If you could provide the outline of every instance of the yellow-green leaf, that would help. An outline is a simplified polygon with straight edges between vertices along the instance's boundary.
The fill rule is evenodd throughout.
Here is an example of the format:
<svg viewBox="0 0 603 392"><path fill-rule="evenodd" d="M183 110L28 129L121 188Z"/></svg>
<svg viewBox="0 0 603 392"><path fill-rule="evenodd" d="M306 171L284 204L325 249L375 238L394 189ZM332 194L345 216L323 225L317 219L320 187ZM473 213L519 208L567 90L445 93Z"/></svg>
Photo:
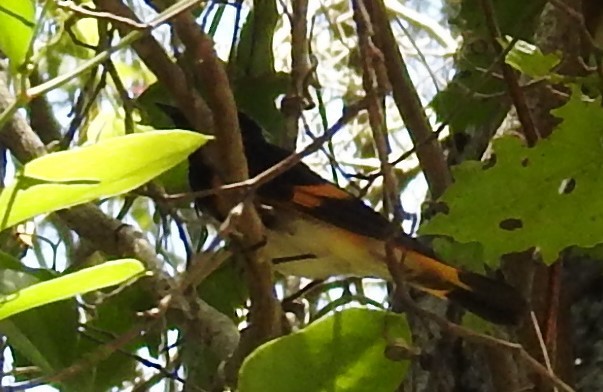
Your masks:
<svg viewBox="0 0 603 392"><path fill-rule="evenodd" d="M35 4L33 0L0 0L0 49L11 61L13 67L19 67L24 61L33 35L35 23L34 19L35 13Z"/></svg>
<svg viewBox="0 0 603 392"><path fill-rule="evenodd" d="M174 130L148 132L107 139L93 145L50 154L34 160L25 165L11 185L7 186L0 195L0 230L37 215L69 207L99 198L112 196L127 192L140 186L186 159L189 154L205 143L207 137L194 132Z"/></svg>
<svg viewBox="0 0 603 392"><path fill-rule="evenodd" d="M100 265L88 268L56 278L41 282L24 288L4 297L0 310L0 320L36 307L66 299L89 292L122 283L137 276L140 276L145 269L140 261L133 259L122 259L104 263Z"/></svg>

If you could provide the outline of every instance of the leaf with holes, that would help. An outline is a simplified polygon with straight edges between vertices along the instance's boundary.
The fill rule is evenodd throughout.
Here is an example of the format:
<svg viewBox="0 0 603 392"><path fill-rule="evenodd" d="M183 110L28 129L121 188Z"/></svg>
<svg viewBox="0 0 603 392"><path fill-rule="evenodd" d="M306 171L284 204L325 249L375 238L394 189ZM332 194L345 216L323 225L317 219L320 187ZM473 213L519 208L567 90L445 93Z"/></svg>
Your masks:
<svg viewBox="0 0 603 392"><path fill-rule="evenodd" d="M591 247L603 241L603 200L600 196L603 192L603 114L600 103L584 98L576 88L567 104L552 113L563 121L548 138L540 141L534 148L526 148L522 141L514 137L505 137L494 141L495 164L487 164L473 161L461 164L453 172L455 181L442 198L448 213L436 215L433 219L421 228L421 233L447 235L462 243L477 242L483 244L485 261L496 266L501 255L526 250L534 247L539 249L545 262L552 263L557 257L560 251L570 246Z"/></svg>

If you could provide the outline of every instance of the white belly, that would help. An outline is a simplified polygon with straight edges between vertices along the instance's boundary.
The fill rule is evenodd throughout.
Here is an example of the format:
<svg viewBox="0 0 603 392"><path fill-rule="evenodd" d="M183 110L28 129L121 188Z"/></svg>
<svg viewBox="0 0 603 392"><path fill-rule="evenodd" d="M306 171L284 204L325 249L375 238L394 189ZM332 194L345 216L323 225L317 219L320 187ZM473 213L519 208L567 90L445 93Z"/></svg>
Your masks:
<svg viewBox="0 0 603 392"><path fill-rule="evenodd" d="M388 279L389 275L385 261L383 243L375 240L363 241L356 241L350 240L350 235L337 227L327 226L312 219L300 219L295 216L290 216L282 221L287 223L278 223L278 230L267 229L267 237L266 252L273 260L275 269L285 275L301 276L313 279L322 279L332 276L349 276L374 277Z"/></svg>

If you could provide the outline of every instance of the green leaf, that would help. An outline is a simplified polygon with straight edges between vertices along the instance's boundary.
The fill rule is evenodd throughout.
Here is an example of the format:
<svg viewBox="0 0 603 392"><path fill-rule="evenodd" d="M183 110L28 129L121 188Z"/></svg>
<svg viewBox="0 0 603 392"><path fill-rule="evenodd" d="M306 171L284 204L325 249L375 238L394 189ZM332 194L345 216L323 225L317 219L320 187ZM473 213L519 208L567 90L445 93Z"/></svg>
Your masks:
<svg viewBox="0 0 603 392"><path fill-rule="evenodd" d="M496 99L483 99L482 96L496 96L505 91L505 86L502 81L492 78L484 80L483 72L476 70L472 64L459 64L460 70L454 77L451 83L442 91L435 96L430 105L435 111L439 121L447 121L453 133L464 132L470 135L478 135L482 133L491 134L500 124L508 112L508 104ZM480 61L479 66L487 67L489 63L480 58L475 58ZM468 93L468 91L477 93L476 94Z"/></svg>
<svg viewBox="0 0 603 392"><path fill-rule="evenodd" d="M0 321L0 333L8 338L8 343L13 350L14 366L19 367L36 366L49 374L67 366L73 361L75 352L74 348L77 336L77 327L78 313L75 301L62 301L15 315L9 319ZM0 293L8 294L43 280L52 279L56 275L50 270L29 268L25 266L17 259L5 253L0 250ZM17 377L17 380L24 381L29 376Z"/></svg>
<svg viewBox="0 0 603 392"><path fill-rule="evenodd" d="M24 62L33 37L34 29L35 4L33 0L0 0L0 49L11 61L12 66L16 68Z"/></svg>
<svg viewBox="0 0 603 392"><path fill-rule="evenodd" d="M135 355L140 348L147 347L153 357L159 356L160 330L149 332L120 346L120 350L112 353L102 360L98 359L98 347L129 330L140 321L136 312L145 310L153 306L153 300L144 289L140 281L103 298L102 302L95 301L94 311L89 314L94 316L87 320L85 332L78 332L79 324L78 306L75 300L65 300L30 310L0 321L0 333L8 337L8 343L12 349L16 367L36 366L41 369L45 375L51 375L88 357L94 353L97 359L79 372L61 382L60 389L67 391L106 391L136 377L139 362ZM17 379L24 382L31 378L30 374L25 374Z"/></svg>
<svg viewBox="0 0 603 392"><path fill-rule="evenodd" d="M72 364L76 359L76 348L78 340L78 312L76 300L58 302L17 314L12 317L0 321L0 333L8 338L8 343L13 350L13 354L15 361L15 366L19 367L34 366L38 367L46 374L51 374ZM27 379L27 375L17 378L22 381Z"/></svg>
<svg viewBox="0 0 603 392"><path fill-rule="evenodd" d="M266 74L258 77L251 77L247 76L234 79L233 88L238 107L244 112L249 115L273 136L273 141L278 141L284 137L284 131L285 127L282 112L275 106L278 96L285 94L290 81L289 74L279 73Z"/></svg>
<svg viewBox="0 0 603 392"><path fill-rule="evenodd" d="M519 40L513 47L506 56L506 62L510 65L524 74L534 78L545 78L551 76L551 70L559 64L560 58L557 54L551 53L546 55L536 46L524 41ZM508 45L512 40L508 39L502 45Z"/></svg>
<svg viewBox="0 0 603 392"><path fill-rule="evenodd" d="M36 307L70 298L88 292L122 283L139 275L144 271L144 267L140 261L133 259L123 259L104 263L100 265L88 268L50 280L35 284L4 297L4 301L0 307L0 320Z"/></svg>
<svg viewBox="0 0 603 392"><path fill-rule="evenodd" d="M439 257L453 265L460 266L477 272L484 273L484 262L483 247L478 243L474 242L468 243L460 243L453 241L449 238L439 237L441 238L434 238L430 245Z"/></svg>
<svg viewBox="0 0 603 392"><path fill-rule="evenodd" d="M0 250L0 295L7 295L25 287L29 286L42 280L46 280L54 277L53 272L45 269L37 269L24 266L18 259Z"/></svg>
<svg viewBox="0 0 603 392"><path fill-rule="evenodd" d="M463 37L463 44L454 56L456 73L445 89L436 95L431 103L439 120L447 123L452 133L462 132L472 136L492 135L506 116L509 109L509 103L498 98L508 90L502 79L483 73L498 61L498 53L490 43L491 34L484 20L483 8L479 0L462 0L453 8L459 12L451 16L450 23L452 28L457 30ZM504 0L491 2L501 34L529 40L532 35L535 24L547 0L526 1L522 0Z"/></svg>
<svg viewBox="0 0 603 392"><path fill-rule="evenodd" d="M526 2L525 0L497 0L492 2L493 11L496 16L498 27L503 35L509 35L523 38L527 36L531 36L535 27L533 21L540 16L543 8L547 2L546 0L535 0ZM451 24L467 33L473 44L477 34L480 38L489 39L491 33L489 27L484 21L484 12L481 4L479 0L464 0L460 2L460 8L458 14L451 19ZM518 19L521 19L521 23L518 23Z"/></svg>
<svg viewBox="0 0 603 392"><path fill-rule="evenodd" d="M207 140L204 136L193 132L175 131L156 131L111 138L90 146L47 155L27 163L16 177L16 181L4 189L0 196L0 223L0 230L37 215L69 207L99 198L112 196L132 190L178 164Z"/></svg>
<svg viewBox="0 0 603 392"><path fill-rule="evenodd" d="M226 262L219 268L213 272L198 286L197 291L200 297L210 305L237 322L241 321L237 314L237 310L243 308L248 296L241 266L237 264L236 260L231 259Z"/></svg>
<svg viewBox="0 0 603 392"><path fill-rule="evenodd" d="M241 32L236 54L236 67L237 75L245 75L251 77L256 77L274 74L274 65L273 42L274 33L279 16L276 4L276 0L256 0L252 9L249 13Z"/></svg>
<svg viewBox="0 0 603 392"><path fill-rule="evenodd" d="M103 301L95 307L94 317L87 322L85 331L86 337L79 339L76 354L78 358L84 358L94 352L105 342L110 342L116 336L121 336L136 326L141 321L137 313L150 309L155 305L154 299L144 287L143 282L138 282L121 290ZM158 357L162 354L160 345L162 329L152 329L143 335L131 340L120 346L120 350L114 352L106 358L83 371L76 380L70 384L71 389L65 388L65 390L84 391L108 391L113 388L122 386L124 382L134 379L139 373L138 367L140 363L136 355L142 347L146 347L152 357ZM167 324L165 328L171 328Z"/></svg>
<svg viewBox="0 0 603 392"><path fill-rule="evenodd" d="M386 358L384 354L387 342L403 340L410 342L410 334L406 319L402 316L388 312L363 309L348 309L318 321L300 331L265 344L252 353L243 363L240 373L239 386L241 392L257 392L285 391L289 392L324 391L394 391L404 378L408 367L408 361L393 361Z"/></svg>
<svg viewBox="0 0 603 392"><path fill-rule="evenodd" d="M189 192L190 188L188 180L188 172L189 168L188 161L183 161L171 169L163 173L157 177L156 181L163 186L166 193L173 194ZM189 205L186 202L182 204Z"/></svg>
<svg viewBox="0 0 603 392"><path fill-rule="evenodd" d="M602 134L603 114L599 102L588 100L576 88L567 104L552 112L563 121L548 138L540 141L534 148L527 148L517 137L506 137L494 141L495 161L494 166L479 162L465 162L453 171L455 181L440 201L447 206L448 213L438 215L421 228L421 234L440 234L450 236L462 243L477 242L483 244L485 261L496 266L501 255L535 247L540 250L543 260L548 263L553 262L561 250L573 245L590 247L602 242L601 233L603 229L603 191L603 153Z"/></svg>

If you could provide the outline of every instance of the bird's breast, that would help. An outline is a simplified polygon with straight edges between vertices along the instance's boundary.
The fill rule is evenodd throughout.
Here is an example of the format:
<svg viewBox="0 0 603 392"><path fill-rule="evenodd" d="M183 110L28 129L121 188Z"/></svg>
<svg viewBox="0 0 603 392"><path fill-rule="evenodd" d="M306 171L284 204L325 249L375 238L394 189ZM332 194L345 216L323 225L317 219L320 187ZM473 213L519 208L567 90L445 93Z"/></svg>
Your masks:
<svg viewBox="0 0 603 392"><path fill-rule="evenodd" d="M313 218L292 213L279 213L278 217L267 226L267 234L266 253L272 260L277 271L285 275L301 276L313 279L321 279L333 276L349 276L372 277L387 279L389 275L384 259L378 255L384 254L384 243L371 238L358 235L335 226L324 223Z"/></svg>

